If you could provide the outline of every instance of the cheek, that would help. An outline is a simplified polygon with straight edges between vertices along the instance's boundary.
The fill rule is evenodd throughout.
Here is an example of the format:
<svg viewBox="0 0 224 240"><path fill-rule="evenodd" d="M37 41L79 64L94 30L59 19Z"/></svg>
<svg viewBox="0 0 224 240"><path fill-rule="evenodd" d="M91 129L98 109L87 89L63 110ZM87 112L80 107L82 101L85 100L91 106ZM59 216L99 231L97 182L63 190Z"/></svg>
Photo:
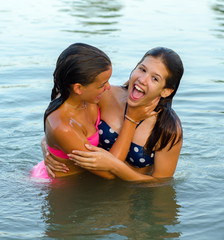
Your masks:
<svg viewBox="0 0 224 240"><path fill-rule="evenodd" d="M99 90L100 95L101 94L108 89L107 88L105 85L103 88Z"/></svg>
<svg viewBox="0 0 224 240"><path fill-rule="evenodd" d="M153 85L149 84L148 86L147 97L150 98L154 98L160 95L160 91Z"/></svg>
<svg viewBox="0 0 224 240"><path fill-rule="evenodd" d="M93 95L95 96L93 97L99 97L97 96L102 95L105 90L104 88L100 88L100 89L95 90Z"/></svg>
<svg viewBox="0 0 224 240"><path fill-rule="evenodd" d="M130 82L139 77L137 75L134 71L130 76L129 80Z"/></svg>

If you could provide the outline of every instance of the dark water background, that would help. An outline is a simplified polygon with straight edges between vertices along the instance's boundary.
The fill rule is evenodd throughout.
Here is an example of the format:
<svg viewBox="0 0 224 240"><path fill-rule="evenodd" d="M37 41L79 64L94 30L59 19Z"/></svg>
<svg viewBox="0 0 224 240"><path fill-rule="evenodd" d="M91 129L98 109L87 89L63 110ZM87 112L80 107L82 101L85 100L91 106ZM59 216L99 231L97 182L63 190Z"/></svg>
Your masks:
<svg viewBox="0 0 224 240"><path fill-rule="evenodd" d="M175 0L142 1L132 0L81 0L77 1L67 0L9 0L1 1L0 8L0 127L1 131L0 152L0 239L8 240L19 239L40 239L44 240L63 239L126 239L159 239L220 240L224 239L224 170L224 18L224 0L179 1ZM29 180L29 171L36 163L42 160L40 141L43 136L43 113L49 102L52 85L52 75L57 57L63 49L75 42L85 42L99 47L109 55L113 63L112 84L121 84L127 80L132 69L145 52L153 47L162 46L171 48L178 52L183 60L186 71L175 99L173 106L181 119L184 131L184 142L177 169L173 181L166 185L136 184L119 181L106 181L90 174L83 174L74 181L70 179L50 183Z"/></svg>

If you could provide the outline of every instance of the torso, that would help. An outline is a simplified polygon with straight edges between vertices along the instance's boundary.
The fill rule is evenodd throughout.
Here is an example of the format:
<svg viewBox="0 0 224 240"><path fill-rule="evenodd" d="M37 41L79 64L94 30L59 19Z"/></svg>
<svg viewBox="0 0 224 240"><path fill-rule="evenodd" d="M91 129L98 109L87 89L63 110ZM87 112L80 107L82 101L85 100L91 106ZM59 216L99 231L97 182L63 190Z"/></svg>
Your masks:
<svg viewBox="0 0 224 240"><path fill-rule="evenodd" d="M143 146L141 146L135 143L131 142L130 148L128 154L126 158L126 162L130 164L132 166L138 168L142 168L150 166L154 164L154 153L153 151L150 155L144 152L144 150ZM118 136L118 133L113 130L105 121L101 119L101 121L99 125L99 132L100 146L109 151L115 142Z"/></svg>
<svg viewBox="0 0 224 240"><path fill-rule="evenodd" d="M100 105L101 109L101 118L114 132L119 134L122 125L124 120L124 115L126 103L127 94L127 90L124 88L116 86L111 86L111 90L104 95L103 100ZM133 161L129 158L132 158L134 148L139 147L139 149L143 150L142 148L145 144L155 123L156 118L150 118L143 121L136 129L133 138L131 146L131 155L130 152L128 157L130 166L137 165L130 162ZM138 167L140 166L140 169L136 168L134 169L142 173L148 172L152 170L154 155L148 156L147 163L143 163L141 166L141 161L145 161L140 158L145 158L143 153L137 152L134 155L139 154L138 159L141 159ZM105 141L104 136L100 135L100 142ZM98 127L101 133L101 126ZM104 144L105 148L107 144ZM148 166L142 167L145 165L144 164ZM105 128L105 124L103 123L103 124Z"/></svg>
<svg viewBox="0 0 224 240"><path fill-rule="evenodd" d="M58 143L56 139L57 132L59 128L64 130L65 134L71 131L75 131L81 133L79 134L85 136L86 140L89 138L91 143L95 142L98 135L96 126L96 122L98 118L98 112L97 105L93 104L88 104L86 111L75 111L77 112L67 111L63 106L63 105L49 115L46 120L45 133L46 137L46 141L48 145L56 150L63 151L61 147ZM73 162L68 159L62 158L52 154L54 158L60 162L65 163L70 170L66 173L59 172L55 172L56 177L60 177L73 175L81 172L86 171L85 170L77 166Z"/></svg>

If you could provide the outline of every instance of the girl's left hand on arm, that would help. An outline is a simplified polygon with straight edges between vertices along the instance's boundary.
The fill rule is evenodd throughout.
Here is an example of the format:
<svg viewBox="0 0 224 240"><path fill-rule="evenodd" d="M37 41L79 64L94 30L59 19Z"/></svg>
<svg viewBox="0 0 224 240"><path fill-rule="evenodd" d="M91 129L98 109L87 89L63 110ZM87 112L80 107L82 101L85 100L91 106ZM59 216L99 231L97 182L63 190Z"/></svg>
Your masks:
<svg viewBox="0 0 224 240"><path fill-rule="evenodd" d="M70 160L74 161L76 165L77 165L83 168L90 170L111 171L111 166L114 156L110 153L103 149L92 145L86 144L86 148L92 152L81 151L79 150L74 150L73 149L72 154L68 154Z"/></svg>

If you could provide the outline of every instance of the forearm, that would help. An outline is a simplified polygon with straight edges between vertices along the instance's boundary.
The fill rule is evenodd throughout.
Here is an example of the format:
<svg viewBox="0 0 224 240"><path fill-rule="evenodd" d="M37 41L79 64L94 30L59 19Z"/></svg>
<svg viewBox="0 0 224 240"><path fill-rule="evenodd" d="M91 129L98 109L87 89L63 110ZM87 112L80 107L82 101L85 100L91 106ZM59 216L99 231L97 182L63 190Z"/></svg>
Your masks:
<svg viewBox="0 0 224 240"><path fill-rule="evenodd" d="M97 171L93 170L95 171L89 171L92 173L98 176L106 179L111 180L116 178L115 175L108 171Z"/></svg>
<svg viewBox="0 0 224 240"><path fill-rule="evenodd" d="M151 176L142 174L137 172L131 168L125 163L121 161L117 160L119 159L114 159L112 168L111 168L110 172L112 173L121 179L125 181L131 181L148 182L157 182L160 180L157 178L155 178Z"/></svg>
<svg viewBox="0 0 224 240"><path fill-rule="evenodd" d="M153 112L153 111L158 103L159 102L159 98L154 99L152 102L145 106L133 107L128 106L127 110L127 114L125 116L124 122L122 126L122 128L116 141L112 147L110 151L114 156L123 161L125 161L127 155L129 150L130 146L134 133L139 121L143 120L157 114L157 113Z"/></svg>
<svg viewBox="0 0 224 240"><path fill-rule="evenodd" d="M69 154L71 160L73 160L77 165L86 169L98 175L99 172L103 173L107 171L121 179L127 181L138 181L142 182L144 181L148 181L152 182L161 181L162 179L142 174L133 169L125 163L117 158L112 154L101 148L90 145L86 145L87 149L93 152L87 152L75 150L74 149L73 154ZM112 179L113 177L110 178L104 175L104 176L101 175L102 177Z"/></svg>
<svg viewBox="0 0 224 240"><path fill-rule="evenodd" d="M110 154L111 152L114 156L122 161L125 161L127 155L130 148L131 140L132 142L133 137L137 124L134 123L125 118L122 128L117 139L110 150Z"/></svg>

